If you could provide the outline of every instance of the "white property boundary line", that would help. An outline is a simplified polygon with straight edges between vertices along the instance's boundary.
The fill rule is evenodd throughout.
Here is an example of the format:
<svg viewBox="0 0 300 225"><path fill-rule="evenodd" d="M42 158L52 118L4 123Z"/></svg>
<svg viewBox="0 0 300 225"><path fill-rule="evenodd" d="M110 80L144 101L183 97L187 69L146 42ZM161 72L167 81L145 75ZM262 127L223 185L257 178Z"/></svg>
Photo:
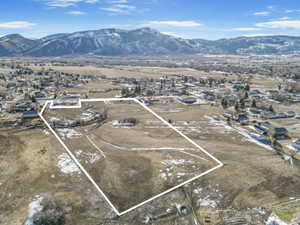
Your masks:
<svg viewBox="0 0 300 225"><path fill-rule="evenodd" d="M48 104L53 104L53 100L51 101L46 101L39 115L43 121L65 149L69 155L74 161L76 164L91 182L104 198L107 202L112 208L115 213L119 216L123 215L154 200L187 184L225 165L219 160L204 149L168 122L148 107L135 98L99 98L95 99L79 99L80 107L82 102L94 102L117 101L133 101L141 106L151 113L169 127L174 130L189 142L211 158L218 163L218 165L193 178L186 181L178 185L159 194L141 203L126 210L120 213L96 183L93 179L76 158L74 155L64 143L51 126L46 120L43 116L43 114ZM68 107L69 108L78 108L78 106ZM65 107L60 107L63 108Z"/></svg>

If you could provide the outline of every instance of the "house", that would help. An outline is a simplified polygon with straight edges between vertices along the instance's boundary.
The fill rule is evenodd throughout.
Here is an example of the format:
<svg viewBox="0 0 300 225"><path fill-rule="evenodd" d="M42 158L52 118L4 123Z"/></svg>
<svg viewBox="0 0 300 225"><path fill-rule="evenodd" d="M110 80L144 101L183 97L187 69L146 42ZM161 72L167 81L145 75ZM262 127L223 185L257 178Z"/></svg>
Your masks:
<svg viewBox="0 0 300 225"><path fill-rule="evenodd" d="M197 102L197 99L193 97L189 97L185 98L179 99L180 101L186 104L193 104Z"/></svg>
<svg viewBox="0 0 300 225"><path fill-rule="evenodd" d="M130 127L135 126L137 122L138 121L134 118L128 118L126 119L121 120L117 121L115 121L111 124L114 126Z"/></svg>
<svg viewBox="0 0 300 225"><path fill-rule="evenodd" d="M249 123L249 119L247 115L244 113L240 114L239 114L237 118L237 121L242 125L247 125Z"/></svg>
<svg viewBox="0 0 300 225"><path fill-rule="evenodd" d="M256 89L252 89L254 90L250 90L249 94L252 95L257 95L262 94L260 90Z"/></svg>
<svg viewBox="0 0 300 225"><path fill-rule="evenodd" d="M36 111L38 110L28 110L30 111L26 111L22 113L21 118L24 119L31 119L38 118L39 116L38 112Z"/></svg>
<svg viewBox="0 0 300 225"><path fill-rule="evenodd" d="M249 108L248 111L249 112L253 114L261 114L262 110L261 109L253 108Z"/></svg>
<svg viewBox="0 0 300 225"><path fill-rule="evenodd" d="M15 105L11 110L11 112L21 112L28 111L31 107L32 109L32 105L29 103L22 103Z"/></svg>
<svg viewBox="0 0 300 225"><path fill-rule="evenodd" d="M270 136L276 139L281 140L289 138L288 134L288 130L286 128L282 127L275 127L268 130L270 131L267 132L269 136Z"/></svg>
<svg viewBox="0 0 300 225"><path fill-rule="evenodd" d="M255 124L254 127L259 131L264 132L268 132L268 130L272 128L272 124L268 122L259 122Z"/></svg>

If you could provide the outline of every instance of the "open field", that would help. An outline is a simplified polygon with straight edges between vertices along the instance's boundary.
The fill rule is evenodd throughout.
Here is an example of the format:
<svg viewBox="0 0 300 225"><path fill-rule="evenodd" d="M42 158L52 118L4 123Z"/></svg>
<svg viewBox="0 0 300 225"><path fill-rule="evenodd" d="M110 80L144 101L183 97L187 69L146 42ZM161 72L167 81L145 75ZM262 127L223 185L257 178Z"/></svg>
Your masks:
<svg viewBox="0 0 300 225"><path fill-rule="evenodd" d="M165 118L172 119L177 127L202 146L220 159L226 165L221 169L207 176L205 180L209 182L221 184L226 190L225 192L231 205L239 208L261 206L267 206L272 203L300 195L299 184L300 186L299 167L296 166L292 167L289 163L284 161L277 155L273 152L258 145L251 140L246 138L238 133L229 126L225 127L220 123L212 119L211 116L220 113L220 108L214 107L208 105L180 106L175 104L169 105L157 103L150 107L154 110L158 112Z"/></svg>
<svg viewBox="0 0 300 225"><path fill-rule="evenodd" d="M299 210L300 189L299 162L295 160L293 165L275 152L260 145L253 140L242 135L235 129L211 117L230 112L217 105L213 106L202 100L204 105L195 104L191 105L183 104L175 97L158 97L158 101L152 101L149 107L183 133L224 163L223 167L140 207L123 216L118 217L102 196L78 167L46 126L32 129L18 128L0 129L0 225L22 225L32 214L32 207L41 196L51 195L63 202L66 215L65 225L139 225L144 224L145 217L172 213L164 219L155 221L156 225L171 225L178 224L195 225L195 218L191 212L186 216L178 216L176 209L177 205L194 206L203 217L202 208L209 209L215 212L233 210L232 216L239 215L249 217L253 211L263 217L262 221L266 221L272 211L288 222ZM107 112L107 119L93 124L72 128L61 128L56 130L60 137L120 211L125 210L155 195L197 175L217 165L208 156L200 152L183 138L137 104L129 102L84 103L83 109L55 110L46 109L46 115L49 120L56 118L71 121L80 117L87 118L94 112L102 113ZM30 66L37 72L43 67L75 74L82 74L112 77L159 78L166 75L192 75L196 77L216 77L234 79L236 75L227 75L217 72L204 72L187 68L146 67L138 66L54 66L48 64L44 66ZM86 84L69 88L59 88L58 92L81 93L81 98L110 98L120 95L123 86L114 84L111 79L91 80ZM272 79L255 74L251 82L251 89L260 89L264 90L275 89L282 79ZM299 137L299 120L294 118L268 120L277 127L287 127L288 131L296 134L294 138ZM266 106L272 104L276 112L293 111L300 115L299 104L281 103L265 99ZM113 126L114 121L133 117L137 119L137 124L132 127ZM207 85L194 88L199 91L212 89ZM255 132L251 126L242 126L246 131ZM0 73L7 73L15 71L5 67ZM191 201L185 195L190 192ZM277 207L284 203L284 208ZM295 200L294 204L287 204ZM1 84L6 84L2 79ZM213 87L216 91L221 90ZM11 116L16 114L5 114Z"/></svg>
<svg viewBox="0 0 300 225"><path fill-rule="evenodd" d="M73 118L78 118L89 111L100 112L107 111L108 117L103 123L89 126L70 129L55 129L64 142L88 172L97 184L104 192L119 211L124 211L186 181L195 177L218 165L217 163L195 146L190 143L173 130L168 127L138 104L132 101L128 101L114 102L107 101L103 102L98 102L82 103L82 109L47 109L44 114L46 119L50 124L53 119L70 120ZM131 127L113 126L114 121L123 120L129 116L138 120L137 125Z"/></svg>
<svg viewBox="0 0 300 225"><path fill-rule="evenodd" d="M85 75L95 75L102 76L104 75L111 78L123 77L134 78L148 77L151 78L158 78L162 76L166 76L179 75L185 76L206 77L211 77L220 78L224 77L224 73L212 72L213 73L200 71L194 69L188 68L180 68L158 67L152 67L130 66L107 66L103 67L87 66L82 67L78 66L56 66L48 65L43 67L37 66L29 66L34 70L39 70L44 67L45 69L50 68L57 71L68 73L73 73ZM235 75L231 75L231 78L237 77Z"/></svg>
<svg viewBox="0 0 300 225"><path fill-rule="evenodd" d="M166 119L173 119L172 124L225 163L224 167L193 182L192 186L197 189L203 189L200 195L195 195L195 198L203 198L220 208L232 208L243 209L262 206L272 211L272 205L285 201L292 197L300 196L299 190L300 180L298 166L292 167L273 152L256 145L229 128L227 129L206 117L220 112L218 108L205 105L199 106L188 106L177 103L171 104L162 103L151 105L152 109ZM28 215L28 205L35 197L44 193L50 193L62 199L73 208L68 214L67 224L78 224L78 220L93 225L110 215L111 209L97 191L68 157L65 151L52 134L38 130L30 130L17 133L2 134L6 143L1 150L0 164L2 171L0 180L1 198L2 203L0 217L3 224L11 225L22 224ZM106 169L114 169L114 175L120 176L130 171L131 166L138 170L147 178L152 177L153 184L163 179L159 176L155 175L149 159L149 153L135 152L129 152L125 155L114 154L110 144L108 149L92 132L90 139L108 154L115 158L116 162L102 164L103 173L110 172ZM180 189L156 200L144 206L139 210L129 213L128 218L135 218L136 213L141 215L133 223L122 217L114 224L141 224L142 219L149 210L154 213L157 206L164 207L170 206L175 202L182 202ZM85 137L65 139L64 141L74 142L75 147L90 149L90 153L99 153ZM132 194L134 189L128 188L129 184L123 189L121 183L111 189L122 194L125 190ZM81 163L92 165L89 160L97 159L88 154L81 153ZM184 170L192 171L188 164L175 166L175 171ZM110 182L122 182L126 184L125 180L112 179L111 172L106 181ZM164 155L152 152L151 156L156 160ZM108 139L115 138L109 133L104 137ZM124 163L129 159L133 161L131 165ZM94 132L95 128L85 127L89 131ZM122 128L120 132L128 132L128 128ZM44 148L48 151L44 154L39 151ZM140 171L141 167L153 170ZM145 184L140 184L139 187L146 188ZM106 128L115 129L108 124ZM116 112L115 118L122 112ZM134 110L131 105L127 110ZM169 156L176 156L173 151ZM170 224L164 220L163 225ZM11 164L18 165L10 168ZM91 219L86 220L88 214ZM166 168L168 165L159 165ZM13 205L15 210L10 210ZM78 111L71 115L77 115ZM100 134L101 128L97 128ZM120 143L125 142L121 138ZM121 165L124 171L120 171ZM96 175L101 173L95 171ZM86 133L81 130L82 134ZM180 157L184 157L181 153Z"/></svg>

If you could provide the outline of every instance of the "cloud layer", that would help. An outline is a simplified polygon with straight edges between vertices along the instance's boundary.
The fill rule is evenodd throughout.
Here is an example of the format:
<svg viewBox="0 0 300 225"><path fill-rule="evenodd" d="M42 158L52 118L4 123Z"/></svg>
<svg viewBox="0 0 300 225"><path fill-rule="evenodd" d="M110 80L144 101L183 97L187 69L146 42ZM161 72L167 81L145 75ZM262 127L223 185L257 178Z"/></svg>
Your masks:
<svg viewBox="0 0 300 225"><path fill-rule="evenodd" d="M0 23L0 28L11 29L28 28L29 28L36 25L36 24L25 21L9 21L11 22Z"/></svg>
<svg viewBox="0 0 300 225"><path fill-rule="evenodd" d="M290 29L288 28L296 29L300 29L300 20L281 20L277 21L273 21L258 23L257 22L256 27L264 28L281 29Z"/></svg>
<svg viewBox="0 0 300 225"><path fill-rule="evenodd" d="M204 25L198 22L192 21L151 21L145 26L165 26L182 27L199 27Z"/></svg>

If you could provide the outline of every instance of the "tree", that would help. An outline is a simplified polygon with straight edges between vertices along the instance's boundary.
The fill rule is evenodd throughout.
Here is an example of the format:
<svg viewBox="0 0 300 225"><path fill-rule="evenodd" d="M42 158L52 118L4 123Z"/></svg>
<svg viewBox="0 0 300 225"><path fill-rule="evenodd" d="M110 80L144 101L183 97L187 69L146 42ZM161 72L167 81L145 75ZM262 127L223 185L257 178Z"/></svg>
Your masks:
<svg viewBox="0 0 300 225"><path fill-rule="evenodd" d="M257 106L256 101L257 100L253 99L251 105L252 108L256 108Z"/></svg>
<svg viewBox="0 0 300 225"><path fill-rule="evenodd" d="M244 99L241 99L240 106L242 109L245 109L245 103Z"/></svg>
<svg viewBox="0 0 300 225"><path fill-rule="evenodd" d="M226 99L224 97L221 102L221 104L223 108L224 109L228 108L228 103Z"/></svg>
<svg viewBox="0 0 300 225"><path fill-rule="evenodd" d="M239 103L237 101L235 104L235 111L238 112L239 112Z"/></svg>
<svg viewBox="0 0 300 225"><path fill-rule="evenodd" d="M248 91L246 92L250 91L250 86L251 85L247 84L244 89L246 90L244 91Z"/></svg>
<svg viewBox="0 0 300 225"><path fill-rule="evenodd" d="M124 97L128 96L128 89L126 88L122 88L121 93L122 97Z"/></svg>
<svg viewBox="0 0 300 225"><path fill-rule="evenodd" d="M172 87L175 88L175 79L173 77L172 82Z"/></svg>

